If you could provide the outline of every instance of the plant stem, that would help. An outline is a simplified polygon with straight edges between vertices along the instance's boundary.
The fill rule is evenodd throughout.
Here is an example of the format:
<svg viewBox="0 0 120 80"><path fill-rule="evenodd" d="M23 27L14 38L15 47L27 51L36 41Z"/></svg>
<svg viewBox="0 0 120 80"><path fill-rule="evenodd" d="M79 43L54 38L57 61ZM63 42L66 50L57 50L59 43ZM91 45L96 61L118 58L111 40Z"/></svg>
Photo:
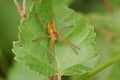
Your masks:
<svg viewBox="0 0 120 80"><path fill-rule="evenodd" d="M114 12L113 9L112 4L111 6L110 0L103 0L106 7L109 12L113 13Z"/></svg>
<svg viewBox="0 0 120 80"><path fill-rule="evenodd" d="M85 80L90 77L103 70L108 67L114 63L118 62L119 60L120 62L120 55L119 55L117 56L116 56L106 62L92 70L81 78L81 80Z"/></svg>
<svg viewBox="0 0 120 80"><path fill-rule="evenodd" d="M17 0L14 0L14 2L22 18L26 18L26 0L23 0L23 8L21 7Z"/></svg>
<svg viewBox="0 0 120 80"><path fill-rule="evenodd" d="M47 80L51 80L51 78L49 76Z"/></svg>
<svg viewBox="0 0 120 80"><path fill-rule="evenodd" d="M58 78L58 80L61 80L61 74L59 72L57 76Z"/></svg>
<svg viewBox="0 0 120 80"><path fill-rule="evenodd" d="M57 60L56 58L57 64L58 71L57 76L57 80L61 80L61 74L59 70L59 65Z"/></svg>

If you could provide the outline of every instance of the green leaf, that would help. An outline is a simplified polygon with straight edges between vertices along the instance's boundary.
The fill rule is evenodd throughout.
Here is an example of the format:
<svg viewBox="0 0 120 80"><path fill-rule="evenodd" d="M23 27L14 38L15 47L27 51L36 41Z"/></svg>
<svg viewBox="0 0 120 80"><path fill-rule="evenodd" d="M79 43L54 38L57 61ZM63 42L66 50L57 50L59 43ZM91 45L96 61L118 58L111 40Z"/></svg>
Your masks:
<svg viewBox="0 0 120 80"><path fill-rule="evenodd" d="M40 2L34 3L31 9L29 16L25 19L21 21L21 24L19 28L19 41L14 42L13 45L14 48L13 51L14 52L16 56L15 59L20 62L25 64L27 66L32 70L38 73L48 76L56 75L58 72L62 75L84 74L85 73L96 66L98 62L98 55L95 50L95 43L94 39L95 37L94 28L88 24L88 19L76 13L72 10L64 6L62 7L52 7L52 2L48 0L43 0ZM32 40L41 36L48 35L49 35L48 32L47 27L42 24L41 19L45 21L44 22L48 23L53 23L53 16L57 17L56 18L56 27L58 31L59 31L61 27L74 25L73 26L73 27L68 29L64 29L60 34L65 37L71 42L75 45L80 48L80 50L76 49L76 50L78 53L78 55L76 55L74 51L63 41L59 40L56 42L55 43L55 53L53 58L52 59L52 63L50 63L49 55L50 49L50 39L41 39L40 41L32 42Z"/></svg>
<svg viewBox="0 0 120 80"><path fill-rule="evenodd" d="M53 0L54 6L68 6L68 4L69 4L74 0L63 0L65 1L57 0Z"/></svg>
<svg viewBox="0 0 120 80"><path fill-rule="evenodd" d="M14 61L14 65L12 67L9 71L8 76L8 80L46 80L47 78L41 75L37 74L34 72L26 68L25 66L20 64L21 63L15 62Z"/></svg>

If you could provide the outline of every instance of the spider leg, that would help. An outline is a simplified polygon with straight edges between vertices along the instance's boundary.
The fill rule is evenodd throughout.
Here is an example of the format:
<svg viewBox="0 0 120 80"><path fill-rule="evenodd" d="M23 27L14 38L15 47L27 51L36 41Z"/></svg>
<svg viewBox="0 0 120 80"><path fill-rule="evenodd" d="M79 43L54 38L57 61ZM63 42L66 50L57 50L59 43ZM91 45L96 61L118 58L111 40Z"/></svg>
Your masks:
<svg viewBox="0 0 120 80"><path fill-rule="evenodd" d="M67 26L60 28L59 33L60 33L66 28L72 28L74 26L72 25L68 26Z"/></svg>
<svg viewBox="0 0 120 80"><path fill-rule="evenodd" d="M53 15L53 25L56 26L57 26L56 23L56 18L54 12ZM54 28L55 28L55 27L54 26Z"/></svg>
<svg viewBox="0 0 120 80"><path fill-rule="evenodd" d="M54 43L55 41L51 39L50 40L50 63L51 63L54 51Z"/></svg>
<svg viewBox="0 0 120 80"><path fill-rule="evenodd" d="M81 49L72 43L66 38L62 36L60 36L61 41L62 40L71 47L76 54L78 54L78 51L77 53L76 49L80 50Z"/></svg>
<svg viewBox="0 0 120 80"><path fill-rule="evenodd" d="M45 28L47 25L47 24L39 15L39 18Z"/></svg>
<svg viewBox="0 0 120 80"><path fill-rule="evenodd" d="M35 42L42 39L46 38L50 38L50 36L46 35L44 36L42 36L32 40L32 42Z"/></svg>

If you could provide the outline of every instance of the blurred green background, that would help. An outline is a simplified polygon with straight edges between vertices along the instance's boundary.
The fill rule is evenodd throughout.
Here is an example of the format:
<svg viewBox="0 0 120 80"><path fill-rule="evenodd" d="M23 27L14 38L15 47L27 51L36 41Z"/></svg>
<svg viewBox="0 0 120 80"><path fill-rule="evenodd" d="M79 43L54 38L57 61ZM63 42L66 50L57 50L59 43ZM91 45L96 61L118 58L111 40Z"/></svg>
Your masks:
<svg viewBox="0 0 120 80"><path fill-rule="evenodd" d="M73 0L73 2L68 6L73 9L80 14L83 14L83 16L87 16L89 19L90 24L94 26L95 27L96 37L96 44L97 50L101 55L100 60L100 64L101 64L110 59L118 54L120 54L120 0ZM18 27L20 23L20 18L21 18L13 2L13 0L0 0L0 80L40 80L44 80L43 76L40 76L40 79L39 76L40 75L33 73L35 72L30 71L20 64L14 60L14 55L11 50L12 48L12 42L18 40L18 35L17 37L18 31ZM97 74L89 79L90 80L120 80L120 63L117 63L113 65ZM33 0L27 0L27 13L29 13L30 6L32 5ZM18 0L20 4L21 3L22 5L22 0Z"/></svg>

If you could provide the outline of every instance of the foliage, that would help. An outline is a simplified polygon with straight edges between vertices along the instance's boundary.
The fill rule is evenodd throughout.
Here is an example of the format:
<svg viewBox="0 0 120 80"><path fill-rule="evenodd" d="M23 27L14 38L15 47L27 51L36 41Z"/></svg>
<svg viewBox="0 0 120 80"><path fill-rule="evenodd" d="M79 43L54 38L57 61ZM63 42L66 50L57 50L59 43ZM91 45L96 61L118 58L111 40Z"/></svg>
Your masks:
<svg viewBox="0 0 120 80"><path fill-rule="evenodd" d="M120 4L119 0L107 0L110 5L106 5L105 0L89 0L91 1L85 0L63 0L65 1L57 0L52 0L42 0L40 4L39 0L27 0L27 18L21 19L19 29L18 27L20 18L17 10L12 0L8 1L2 0L0 2L1 7L0 8L1 12L0 13L0 56L0 80L4 79L11 80L34 80L32 79L39 80L47 80L48 76L52 76L56 77L57 73L60 73L62 76L62 80L116 80L120 80L119 73L119 63L109 67L112 64L120 60L119 56L120 38L119 33L120 35L120 25L119 20L120 14L119 4ZM65 37L78 47L80 48L80 50L76 49L79 54L77 56L75 53L64 41L60 40L55 43L55 51L54 55L52 59L52 63L50 63L49 55L50 49L50 39L48 38L44 39L34 42L32 40L45 35L49 35L47 27L43 25L43 23L40 18L46 23L53 23L54 15L56 19L56 27L58 32L61 27L74 25L73 27L64 29L60 34ZM95 40L95 34L96 32L96 43ZM22 4L22 0L18 2ZM12 43L14 40L13 46L12 48ZM99 54L101 55L99 59ZM94 31L95 27L95 33ZM16 33L19 32L19 34Z"/></svg>
<svg viewBox="0 0 120 80"><path fill-rule="evenodd" d="M81 74L85 73L89 70L95 67L97 63L97 55L95 49L94 43L94 39L95 35L93 31L93 27L88 25L88 20L76 13L70 9L65 7L61 7L55 8L53 11L55 12L52 12L52 2L48 1L49 0L45 0L43 1L34 3L30 13L26 19L22 20L19 32L19 35L20 37L18 42L14 42L14 47L13 52L14 52L16 56L15 59L23 63L31 69L36 72L42 74L46 76L57 75L55 74L59 73L62 75L70 75ZM79 52L78 50L78 55L76 55L74 51L65 44L64 42L60 41L56 42L55 47L55 53L52 60L52 63L49 62L49 53L50 45L50 41L46 39L40 41L34 42L32 42L32 40L40 36L48 35L46 31L46 29L44 25L39 18L46 21L48 24L48 22L52 23L53 17L52 19L53 14L55 14L57 23L56 24L56 28L59 30L62 26L66 26L73 25L73 28L70 30L65 32L63 35L68 39L74 44L80 48Z"/></svg>

